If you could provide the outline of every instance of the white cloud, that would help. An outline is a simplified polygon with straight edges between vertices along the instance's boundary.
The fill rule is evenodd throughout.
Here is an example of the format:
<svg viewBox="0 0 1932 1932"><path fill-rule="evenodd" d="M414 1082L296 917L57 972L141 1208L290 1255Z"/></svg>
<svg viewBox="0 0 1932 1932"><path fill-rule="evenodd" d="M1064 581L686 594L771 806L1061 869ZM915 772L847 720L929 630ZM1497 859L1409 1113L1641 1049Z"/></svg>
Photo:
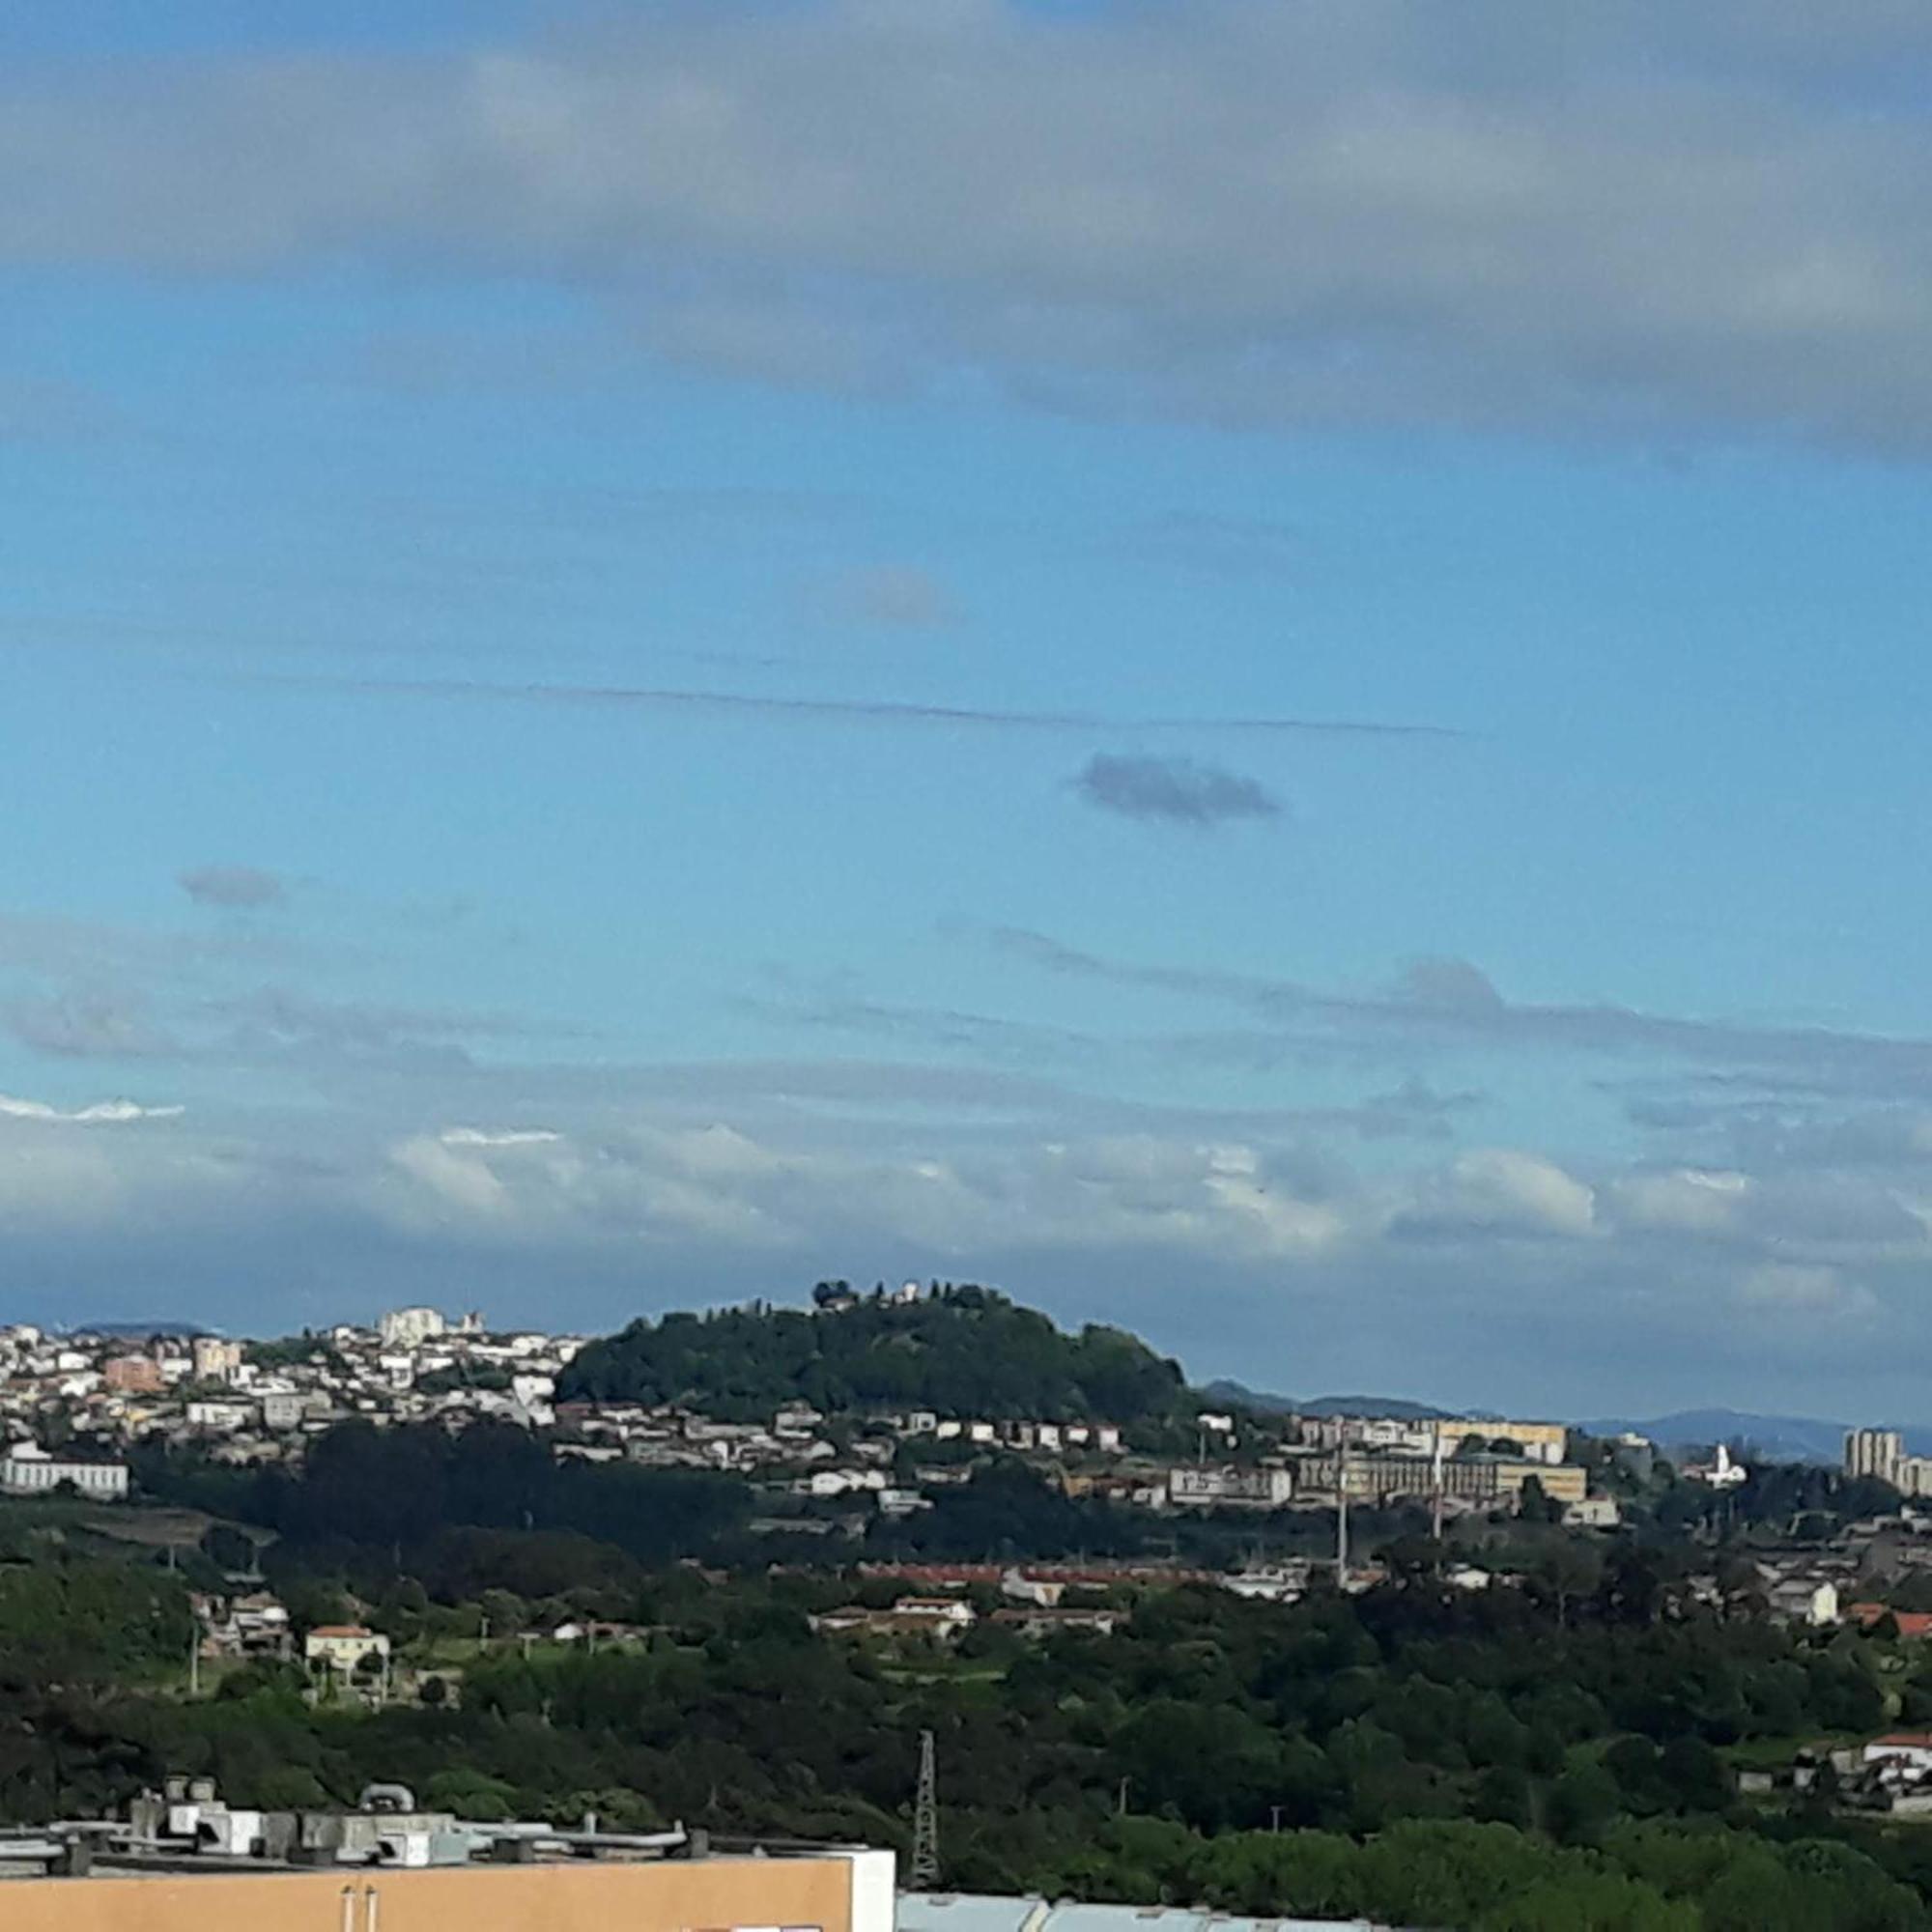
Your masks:
<svg viewBox="0 0 1932 1932"><path fill-rule="evenodd" d="M1008 0L832 0L777 9L639 9L592 35L405 59L281 51L70 83L15 76L0 110L0 258L215 272L305 269L348 259L544 275L603 290L660 353L701 357L776 381L876 384L966 368L1060 406L1150 408L1247 424L1392 421L1543 431L1794 433L1921 448L1932 439L1932 378L1918 350L1932 319L1932 205L1909 190L1932 161L1918 75L1932 43L1923 13L1864 0L1826 12L1774 4L1729 21L1654 1L1557 23L1535 0L1496 0L1458 11L1453 33L1425 0L1369 0L1342 11L1200 0L1188 8L1102 10L1073 21Z"/></svg>
<svg viewBox="0 0 1932 1932"><path fill-rule="evenodd" d="M774 1147L718 1122L698 1128L632 1127L589 1138L552 1134L542 1143L460 1130L405 1138L387 1151L387 1179L375 1192L384 1211L405 1222L447 1225L452 1214L516 1237L581 1241L694 1236L758 1247L890 1239L965 1255L1014 1239L1055 1248L1124 1244L1239 1258L1314 1253L1346 1239L1351 1226L1346 1207L1299 1194L1254 1148L1133 1136L1006 1147L996 1151L886 1157Z"/></svg>
<svg viewBox="0 0 1932 1932"><path fill-rule="evenodd" d="M1834 1267L1824 1264L1768 1262L1751 1268L1739 1283L1735 1299L1747 1311L1802 1318L1866 1320L1878 1313L1880 1304L1871 1290Z"/></svg>
<svg viewBox="0 0 1932 1932"><path fill-rule="evenodd" d="M488 1130L461 1126L444 1129L439 1137L445 1147L502 1148L547 1145L558 1141L561 1137L557 1132L548 1129L523 1129Z"/></svg>
<svg viewBox="0 0 1932 1932"><path fill-rule="evenodd" d="M63 1111L47 1103L0 1094L0 1116L21 1120L78 1124L127 1123L138 1121L180 1118L185 1111L181 1105L145 1106L127 1099L114 1099L89 1104L74 1110Z"/></svg>
<svg viewBox="0 0 1932 1932"><path fill-rule="evenodd" d="M1421 1184L1413 1218L1417 1224L1433 1228L1463 1228L1585 1237L1598 1232L1594 1190L1549 1160L1520 1150L1496 1148L1465 1151Z"/></svg>
<svg viewBox="0 0 1932 1932"><path fill-rule="evenodd" d="M1739 1173L1680 1168L1662 1172L1640 1171L1622 1177L1610 1191L1615 1212L1620 1222L1633 1227L1695 1234L1719 1234L1734 1229L1754 1189L1748 1177Z"/></svg>

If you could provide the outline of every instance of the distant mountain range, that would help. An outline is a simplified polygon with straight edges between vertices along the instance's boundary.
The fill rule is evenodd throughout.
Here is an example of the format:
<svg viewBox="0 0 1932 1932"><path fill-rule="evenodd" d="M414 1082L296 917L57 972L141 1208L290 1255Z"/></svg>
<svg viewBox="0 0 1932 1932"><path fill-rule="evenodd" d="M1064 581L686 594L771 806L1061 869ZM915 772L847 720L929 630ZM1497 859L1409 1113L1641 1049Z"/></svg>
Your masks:
<svg viewBox="0 0 1932 1932"><path fill-rule="evenodd" d="M1845 1434L1852 1425L1840 1421L1810 1417L1764 1414L1718 1407L1679 1411L1647 1419L1600 1418L1577 1425L1591 1435L1612 1435L1626 1431L1638 1433L1667 1448L1685 1444L1746 1443L1769 1461L1838 1463L1842 1458ZM1900 1426L1910 1454L1932 1454L1932 1428Z"/></svg>
<svg viewBox="0 0 1932 1932"><path fill-rule="evenodd" d="M1666 1450L1718 1443L1747 1444L1765 1460L1836 1464L1841 1461L1848 1423L1825 1418L1770 1414L1709 1406L1648 1417L1599 1417L1575 1424L1589 1435L1612 1435L1628 1432L1642 1435ZM1359 1395L1303 1399L1254 1390L1229 1378L1208 1382L1200 1392L1205 1398L1264 1413L1381 1415L1410 1420L1448 1419L1466 1414L1404 1399ZM1901 1426L1909 1453L1932 1455L1932 1427Z"/></svg>
<svg viewBox="0 0 1932 1932"><path fill-rule="evenodd" d="M1264 1414L1293 1413L1313 1417L1346 1414L1384 1416L1407 1420L1453 1419L1455 1412L1404 1399L1365 1395L1334 1395L1312 1398L1299 1398L1254 1390L1237 1381L1224 1378L1208 1382L1198 1392L1205 1398Z"/></svg>

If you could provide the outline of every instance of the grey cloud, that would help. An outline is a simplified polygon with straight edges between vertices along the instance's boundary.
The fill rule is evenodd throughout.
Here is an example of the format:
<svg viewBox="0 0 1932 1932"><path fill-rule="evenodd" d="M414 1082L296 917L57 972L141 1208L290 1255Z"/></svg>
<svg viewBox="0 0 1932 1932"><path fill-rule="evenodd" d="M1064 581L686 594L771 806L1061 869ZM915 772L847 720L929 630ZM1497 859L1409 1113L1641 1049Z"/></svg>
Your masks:
<svg viewBox="0 0 1932 1932"><path fill-rule="evenodd" d="M949 586L931 571L911 564L881 564L849 570L829 584L823 600L829 613L843 621L888 630L925 630L942 628L959 621L960 604Z"/></svg>
<svg viewBox="0 0 1932 1932"><path fill-rule="evenodd" d="M913 1042L926 1047L962 1048L1036 1064L1043 1059L1093 1058L1100 1042L1076 1031L950 1009L903 1006L828 987L791 999L741 998L731 1002L738 1011L784 1025Z"/></svg>
<svg viewBox="0 0 1932 1932"><path fill-rule="evenodd" d="M231 864L210 864L184 870L177 878L182 890L198 904L228 909L257 909L281 902L286 894L285 882L278 874L253 866Z"/></svg>
<svg viewBox="0 0 1932 1932"><path fill-rule="evenodd" d="M932 1052L961 1051L1017 1065L1073 1068L1090 1081L1103 1072L1167 1076L1175 1065L1225 1065L1273 1071L1293 1049L1277 1036L1256 1033L1108 1035L944 1008L905 1005L860 994L839 985L795 986L781 973L777 995L734 998L733 1009L774 1025L871 1038ZM1352 1105L1186 1108L1034 1082L999 1089L1002 1104L1011 1112L1048 1112L1092 1122L1154 1130L1278 1134L1349 1133L1369 1140L1447 1138L1453 1118L1482 1104L1476 1092L1440 1092L1412 1075L1391 1090L1371 1094ZM915 1101L943 1069L899 1065L872 1070L876 1102ZM663 1068L628 1069L639 1090L662 1077ZM822 1091L828 1068L817 1067L802 1091ZM849 1094L857 1067L840 1073L840 1094ZM785 1063L783 1079L798 1082L802 1069Z"/></svg>
<svg viewBox="0 0 1932 1932"><path fill-rule="evenodd" d="M989 943L1048 972L1240 1007L1272 1025L1310 1024L1343 1040L1427 1043L1681 1061L1776 1085L1793 1080L1809 1092L1878 1097L1932 1096L1932 1039L1651 1013L1608 1002L1588 1005L1510 1001L1479 969L1460 959L1412 962L1391 990L1333 991L1295 981L1206 968L1156 966L1106 958L1035 932L997 926L985 932Z"/></svg>
<svg viewBox="0 0 1932 1932"><path fill-rule="evenodd" d="M1282 810L1279 801L1256 779L1183 757L1161 757L1095 753L1072 782L1087 803L1120 815L1204 828L1239 819L1279 817Z"/></svg>
<svg viewBox="0 0 1932 1932"><path fill-rule="evenodd" d="M646 344L778 381L882 387L969 369L1060 408L1161 411L1249 426L1379 422L1571 434L1796 434L1922 452L1932 440L1932 379L1918 351L1932 318L1932 209L1913 189L1932 165L1923 86L1932 36L1922 12L1863 0L1827 11L1773 3L1727 22L1657 0L1557 24L1534 0L1493 0L1459 11L1453 35L1426 0L1368 0L1345 13L1214 1L1065 17L1011 3L940 7L828 0L792 8L648 9L582 35L407 58L284 51L58 79L15 71L0 107L0 257L201 272L298 270L343 258L549 276L604 290Z"/></svg>
<svg viewBox="0 0 1932 1932"><path fill-rule="evenodd" d="M1429 957L1411 961L1403 971L1398 985L1407 997L1426 1007L1494 1012L1504 1009L1503 999L1489 977L1468 961L1455 958Z"/></svg>
<svg viewBox="0 0 1932 1932"><path fill-rule="evenodd" d="M241 994L211 996L199 1003L198 1017L211 1029L201 1036L197 1054L261 1064L280 1059L383 1063L420 1072L467 1065L472 1046L481 1041L515 1041L546 1037L546 1028L513 1015L469 1009L410 1008L366 1001L325 999L290 986L265 985Z"/></svg>
<svg viewBox="0 0 1932 1932"><path fill-rule="evenodd" d="M17 1039L39 1052L62 1059L142 1059L174 1056L180 1043L151 1013L147 1002L133 993L99 990L76 990L16 999L6 1008L6 1022Z"/></svg>

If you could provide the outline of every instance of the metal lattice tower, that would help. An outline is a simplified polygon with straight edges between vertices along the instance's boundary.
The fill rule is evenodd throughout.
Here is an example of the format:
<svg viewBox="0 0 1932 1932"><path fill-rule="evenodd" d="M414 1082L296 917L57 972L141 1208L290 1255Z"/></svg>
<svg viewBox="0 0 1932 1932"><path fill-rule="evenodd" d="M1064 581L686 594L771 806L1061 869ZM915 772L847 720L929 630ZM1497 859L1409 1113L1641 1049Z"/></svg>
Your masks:
<svg viewBox="0 0 1932 1932"><path fill-rule="evenodd" d="M939 1843L936 1791L936 1759L934 1734L929 1729L921 1733L920 1766L915 1813L915 1831L910 1876L911 1889L930 1889L939 1878Z"/></svg>

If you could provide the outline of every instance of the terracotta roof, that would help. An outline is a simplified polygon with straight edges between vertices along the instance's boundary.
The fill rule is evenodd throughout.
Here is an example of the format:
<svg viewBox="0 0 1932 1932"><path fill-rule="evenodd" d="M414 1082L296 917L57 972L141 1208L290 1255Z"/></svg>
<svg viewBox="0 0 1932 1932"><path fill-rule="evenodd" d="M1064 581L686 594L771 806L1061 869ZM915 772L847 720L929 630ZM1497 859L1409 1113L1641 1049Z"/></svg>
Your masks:
<svg viewBox="0 0 1932 1932"><path fill-rule="evenodd" d="M1890 1616L1896 1624L1900 1636L1907 1639L1921 1640L1932 1634L1932 1613L1891 1610L1888 1605L1875 1603L1861 1602L1849 1605L1846 1616L1867 1630Z"/></svg>

